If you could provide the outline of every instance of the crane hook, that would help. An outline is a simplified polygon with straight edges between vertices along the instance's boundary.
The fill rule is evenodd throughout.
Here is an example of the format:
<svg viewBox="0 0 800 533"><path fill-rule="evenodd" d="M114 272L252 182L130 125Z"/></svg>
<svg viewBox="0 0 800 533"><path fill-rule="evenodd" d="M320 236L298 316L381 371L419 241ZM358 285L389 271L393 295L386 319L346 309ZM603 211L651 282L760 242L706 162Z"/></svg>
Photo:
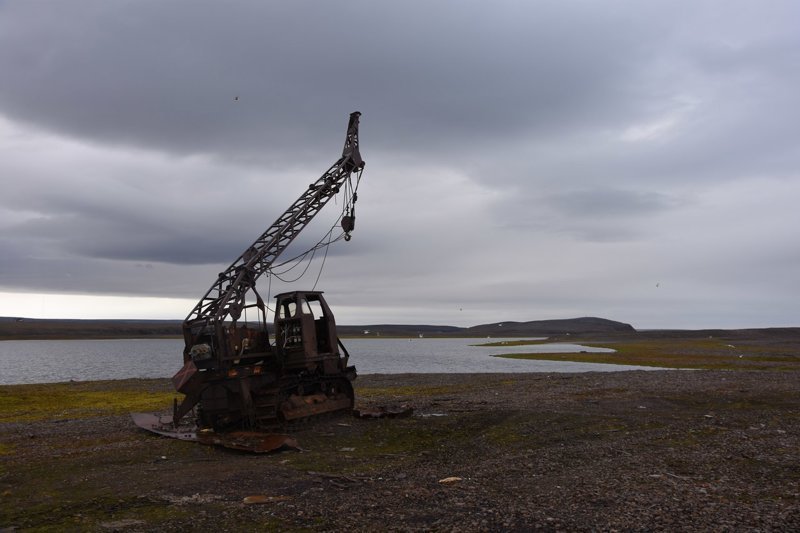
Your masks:
<svg viewBox="0 0 800 533"><path fill-rule="evenodd" d="M351 238L350 233L354 230L355 224L355 207L353 204L349 210L348 208L347 214L342 217L341 222L341 226L345 233L344 240L348 242Z"/></svg>

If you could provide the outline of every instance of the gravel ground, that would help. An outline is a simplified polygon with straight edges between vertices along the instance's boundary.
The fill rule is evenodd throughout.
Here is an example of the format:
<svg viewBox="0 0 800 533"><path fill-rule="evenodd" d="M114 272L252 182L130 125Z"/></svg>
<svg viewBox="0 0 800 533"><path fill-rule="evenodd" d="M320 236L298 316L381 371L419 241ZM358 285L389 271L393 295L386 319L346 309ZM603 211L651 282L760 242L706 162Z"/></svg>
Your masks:
<svg viewBox="0 0 800 533"><path fill-rule="evenodd" d="M293 432L303 450L263 455L251 455L154 436L135 427L126 415L0 425L0 495L0 528L120 531L252 530L373 531L379 530L500 531L546 530L551 531L799 531L800 522L800 372L650 371L582 374L372 375L358 377L356 392L360 406L412 404L416 410L412 418L364 420L341 416ZM143 389L158 382L143 379Z"/></svg>

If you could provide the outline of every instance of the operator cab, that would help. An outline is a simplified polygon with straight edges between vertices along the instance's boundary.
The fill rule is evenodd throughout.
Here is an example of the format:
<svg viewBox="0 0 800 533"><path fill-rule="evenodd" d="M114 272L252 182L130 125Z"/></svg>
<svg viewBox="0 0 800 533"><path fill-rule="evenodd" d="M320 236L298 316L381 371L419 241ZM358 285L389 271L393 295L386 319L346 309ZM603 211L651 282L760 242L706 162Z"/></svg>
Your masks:
<svg viewBox="0 0 800 533"><path fill-rule="evenodd" d="M295 368L304 367L311 370L317 367L319 362L339 357L338 340L334 317L320 291L295 291L276 295L275 329L276 351L285 368Z"/></svg>

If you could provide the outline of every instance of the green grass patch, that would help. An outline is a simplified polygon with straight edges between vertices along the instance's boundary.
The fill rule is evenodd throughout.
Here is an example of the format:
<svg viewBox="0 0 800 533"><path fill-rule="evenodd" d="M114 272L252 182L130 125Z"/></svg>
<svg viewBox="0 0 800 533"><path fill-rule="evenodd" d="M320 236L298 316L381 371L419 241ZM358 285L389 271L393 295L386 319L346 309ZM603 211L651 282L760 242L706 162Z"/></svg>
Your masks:
<svg viewBox="0 0 800 533"><path fill-rule="evenodd" d="M95 417L137 411L167 410L178 393L166 392L163 387L151 387L149 391L140 383L136 385L124 381L116 382L102 381L104 382L73 382L65 383L0 386L0 422L14 422Z"/></svg>
<svg viewBox="0 0 800 533"><path fill-rule="evenodd" d="M667 368L746 370L793 370L800 369L800 356L786 352L782 347L778 349L767 346L742 344L733 347L724 340L716 339L664 339L662 340L642 340L593 343L583 341L583 345L615 349L616 353L541 353L519 354L499 354L494 356L515 359L562 361L645 366ZM537 341L520 341L520 344L542 344Z"/></svg>
<svg viewBox="0 0 800 533"><path fill-rule="evenodd" d="M630 429L627 423L616 417L601 416L576 413L554 413L521 412L498 417L480 432L484 439L493 446L546 447L555 444L574 444L589 440L614 439L617 432Z"/></svg>
<svg viewBox="0 0 800 533"><path fill-rule="evenodd" d="M371 420L353 422L365 426L363 430L329 437L311 433L301 437L304 452L287 456L287 466L296 470L358 476L390 472L400 472L430 455L447 464L449 457L466 453L481 456L511 449L539 448L561 443L568 444L587 440L612 439L628 425L616 418L574 413L550 413L500 410L491 412L454 413L446 417Z"/></svg>
<svg viewBox="0 0 800 533"><path fill-rule="evenodd" d="M429 397L454 394L470 390L471 385L457 385L408 386L380 387L357 387L356 394L358 398L369 399L378 398L394 400L410 400L417 399L421 397Z"/></svg>
<svg viewBox="0 0 800 533"><path fill-rule="evenodd" d="M331 473L348 473L369 474L387 469L393 465L399 467L404 462L418 456L422 452L430 452L437 453L453 439L464 439L467 431L447 417L436 419L420 419L416 418L371 420L353 422L365 426L365 430L335 437L326 437L317 433L306 434L301 437L304 451L291 457L288 466L301 470L310 470Z"/></svg>
<svg viewBox="0 0 800 533"><path fill-rule="evenodd" d="M4 524L44 532L53 532L95 530L104 523L112 523L127 519L137 520L134 530L153 529L165 523L183 522L191 517L191 508L171 505L167 502L157 502L133 496L120 499L106 496L99 496L82 500L73 499L62 495L42 494L39 498L15 509L10 508L0 514Z"/></svg>

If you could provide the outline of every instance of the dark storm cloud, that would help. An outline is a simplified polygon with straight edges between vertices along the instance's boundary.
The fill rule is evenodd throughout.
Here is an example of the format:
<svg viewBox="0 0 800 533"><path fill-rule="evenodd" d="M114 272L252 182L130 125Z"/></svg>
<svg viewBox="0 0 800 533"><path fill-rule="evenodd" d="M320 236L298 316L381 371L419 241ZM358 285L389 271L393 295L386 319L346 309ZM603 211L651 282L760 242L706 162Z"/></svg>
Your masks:
<svg viewBox="0 0 800 533"><path fill-rule="evenodd" d="M591 241L631 240L646 237L650 233L642 227L642 221L680 205L677 200L666 195L650 191L646 192L611 189L594 189L590 190L568 191L544 197L541 201L553 215L542 225L541 230L559 230L568 232L580 238Z"/></svg>
<svg viewBox="0 0 800 533"><path fill-rule="evenodd" d="M93 201L72 197L49 198L47 193L38 194L39 202L27 205L27 209L47 213L8 225L14 239L66 254L88 258L184 264L222 264L231 261L258 237L284 207L274 200L269 202L234 197L220 202L211 197L182 202L179 194L162 189L163 197L150 199L127 197L122 192L114 192L106 196L104 201ZM293 257L312 247L336 220L339 209L332 207L331 212L310 226L309 233L302 236L286 251L287 257ZM342 233L337 225L333 237Z"/></svg>
<svg viewBox="0 0 800 533"><path fill-rule="evenodd" d="M546 7L520 9L501 4L494 7L443 3L392 5L353 3L274 4L237 2L223 6L216 4L142 2L120 5L95 2L57 4L17 3L5 6L0 61L16 74L0 89L0 104L9 116L101 142L131 143L167 151L276 156L275 152L299 155L309 143L309 132L344 112L358 108L372 116L373 148L439 151L530 130L550 134L588 120L614 116L617 101L634 96L618 80L628 78L651 53L643 38L661 30L641 12L642 25L625 23L627 17L589 3L566 10Z"/></svg>
<svg viewBox="0 0 800 533"><path fill-rule="evenodd" d="M781 159L786 164L800 163L787 135L790 121L774 121L776 113L799 113L791 77L798 38L765 38L732 45L716 35L684 37L669 16L669 6L652 3L645 7L621 4L615 9L589 2L567 6L457 5L344 3L280 4L238 2L229 5L144 2L113 6L101 1L78 4L15 3L6 7L0 62L16 74L0 87L0 105L6 115L102 143L132 144L174 153L209 153L241 161L256 160L292 166L307 160L322 163L321 146L343 115L357 108L366 113L367 145L373 154L386 151L469 168L480 164L497 170L501 181L519 181L517 173L503 172L497 163L513 166L520 157L518 140L581 143L574 132L618 131L677 112L686 127L658 147L612 148L583 156L597 170L632 179L673 179L693 173L710 180L713 174ZM697 101L714 102L699 110ZM515 154L505 155L510 140Z"/></svg>
<svg viewBox="0 0 800 533"><path fill-rule="evenodd" d="M597 190L584 190L560 193L546 197L545 202L569 215L583 215L594 218L601 217L629 216L633 214L652 213L668 208L673 204L673 200L665 195L653 192L643 192L612 189L599 189Z"/></svg>
<svg viewBox="0 0 800 533"><path fill-rule="evenodd" d="M720 286L706 294L698 287L713 278L738 287L755 286L778 301L797 269L794 255L777 265L796 217L799 128L800 35L795 28L800 9L793 2L581 2L560 3L369 2L113 2L90 0L73 2L0 2L0 149L2 256L0 288L127 294L193 296L201 290L339 156L348 112L362 110L362 151L367 162L355 239L345 247L333 247L325 275L354 307L394 309L401 316L414 315L414 302L427 295L421 312L444 314L464 301L472 308L520 306L513 313L542 312L542 318L626 309L653 318L665 292L673 302L705 297L716 312L728 299ZM324 235L341 206L328 208L286 256L309 247ZM641 295L669 273L677 277L660 294ZM760 251L729 268L743 248ZM483 320L478 310L462 320ZM732 229L744 219L747 230Z"/></svg>

